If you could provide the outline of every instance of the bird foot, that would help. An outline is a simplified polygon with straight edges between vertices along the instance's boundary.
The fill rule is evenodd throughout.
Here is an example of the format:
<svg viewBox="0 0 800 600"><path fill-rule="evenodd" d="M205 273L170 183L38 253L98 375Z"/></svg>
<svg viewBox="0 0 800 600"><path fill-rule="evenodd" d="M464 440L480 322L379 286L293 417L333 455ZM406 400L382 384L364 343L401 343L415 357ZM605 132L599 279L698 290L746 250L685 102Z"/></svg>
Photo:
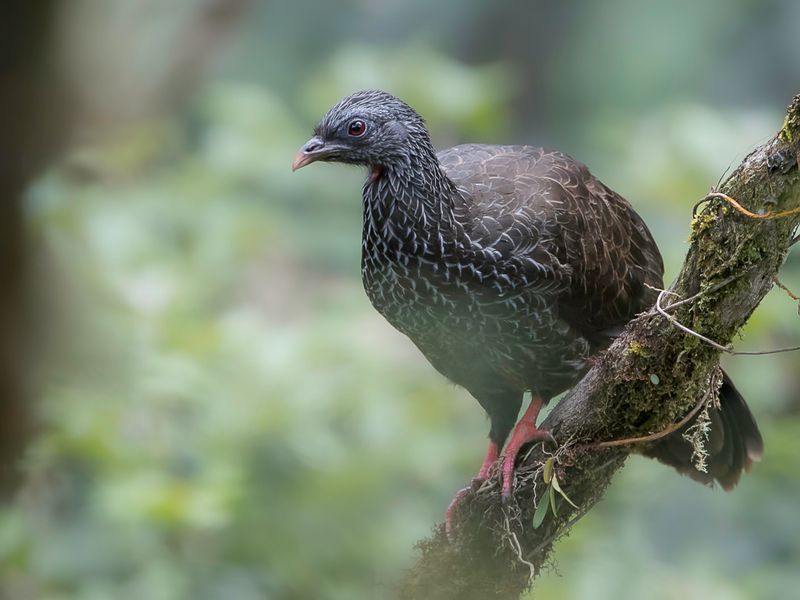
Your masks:
<svg viewBox="0 0 800 600"><path fill-rule="evenodd" d="M553 436L549 431L540 429L523 420L517 426L512 434L512 438L504 453L501 474L502 479L501 498L503 504L507 504L510 500L513 489L516 459L522 447L527 443L541 441L557 447L557 442Z"/></svg>
<svg viewBox="0 0 800 600"><path fill-rule="evenodd" d="M479 476L473 478L470 483L470 485L459 490L454 496L445 512L445 531L448 538L452 539L453 525L453 518L458 507L469 492L475 491L484 483L485 479Z"/></svg>
<svg viewBox="0 0 800 600"><path fill-rule="evenodd" d="M476 491L487 479L490 471L498 459L500 445L495 441L490 439L484 460L477 476L472 479L470 485L458 491L451 501L445 513L445 531L450 538L453 528L453 517L458 507L466 495L471 491Z"/></svg>

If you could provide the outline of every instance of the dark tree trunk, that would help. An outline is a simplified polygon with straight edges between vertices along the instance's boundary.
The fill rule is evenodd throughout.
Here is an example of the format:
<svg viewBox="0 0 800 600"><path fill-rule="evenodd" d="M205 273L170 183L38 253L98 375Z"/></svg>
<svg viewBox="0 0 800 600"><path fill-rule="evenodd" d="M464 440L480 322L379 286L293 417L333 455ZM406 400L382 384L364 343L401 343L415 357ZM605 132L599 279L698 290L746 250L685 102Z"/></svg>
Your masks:
<svg viewBox="0 0 800 600"><path fill-rule="evenodd" d="M57 0L42 0L35 2L7 2L0 9L0 148L0 421L0 494L12 489L19 476L17 465L26 442L34 429L28 382L29 357L34 336L30 316L30 294L29 259L22 215L22 197L29 182L65 144L69 100L50 63L56 14L61 3Z"/></svg>
<svg viewBox="0 0 800 600"><path fill-rule="evenodd" d="M68 28L86 3L63 0L33 0L0 2L0 176L0 496L12 491L20 478L20 459L35 428L34 391L31 379L31 364L36 362L35 345L50 315L36 309L37 298L46 296L47 281L37 280L23 216L23 199L28 185L67 149L77 120L97 120L102 127L114 127L115 121L140 117L175 105L197 86L217 50L239 21L251 0L203 0L187 6L175 3L179 26L165 59L170 61L161 78L142 78L141 86L148 84L153 88L138 105L129 107L102 106L104 115L94 115L101 103L90 101L91 90L77 90L96 76L89 65L69 65L65 55L73 42L97 22ZM162 25L154 20L134 23L126 34L140 42L149 40L152 28ZM124 52L116 67L129 77ZM109 52L108 48L97 47L95 53Z"/></svg>

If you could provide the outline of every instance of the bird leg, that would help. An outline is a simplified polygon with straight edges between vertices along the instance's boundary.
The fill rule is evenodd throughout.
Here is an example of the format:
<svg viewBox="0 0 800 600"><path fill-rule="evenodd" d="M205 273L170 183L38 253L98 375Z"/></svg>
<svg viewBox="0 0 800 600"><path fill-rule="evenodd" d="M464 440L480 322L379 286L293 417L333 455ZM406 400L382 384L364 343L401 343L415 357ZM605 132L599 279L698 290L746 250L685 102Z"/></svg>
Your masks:
<svg viewBox="0 0 800 600"><path fill-rule="evenodd" d="M457 508L468 492L475 488L486 480L490 469L498 459L500 446L494 440L490 440L484 460L477 476L473 478L470 485L459 490L452 499L445 513L445 525L446 531L449 535L452 529L452 518Z"/></svg>
<svg viewBox="0 0 800 600"><path fill-rule="evenodd" d="M536 421L539 413L544 403L540 395L534 394L529 406L515 427L505 450L502 465L502 498L504 502L509 499L512 491L516 458L522 446L533 441L548 441L556 445L555 440L551 433L537 428Z"/></svg>
<svg viewBox="0 0 800 600"><path fill-rule="evenodd" d="M500 447L498 443L493 440L490 440L485 457L476 479L482 482L486 480L490 469L498 459Z"/></svg>

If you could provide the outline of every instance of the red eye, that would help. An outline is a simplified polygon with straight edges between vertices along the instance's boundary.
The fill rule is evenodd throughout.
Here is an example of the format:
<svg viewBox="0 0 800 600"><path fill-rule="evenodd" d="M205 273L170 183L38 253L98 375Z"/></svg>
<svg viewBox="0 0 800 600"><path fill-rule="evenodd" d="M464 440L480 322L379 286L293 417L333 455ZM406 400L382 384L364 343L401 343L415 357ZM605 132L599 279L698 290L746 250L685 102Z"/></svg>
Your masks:
<svg viewBox="0 0 800 600"><path fill-rule="evenodd" d="M355 137L359 137L365 134L367 128L365 122L361 120L353 120L348 126L348 135Z"/></svg>

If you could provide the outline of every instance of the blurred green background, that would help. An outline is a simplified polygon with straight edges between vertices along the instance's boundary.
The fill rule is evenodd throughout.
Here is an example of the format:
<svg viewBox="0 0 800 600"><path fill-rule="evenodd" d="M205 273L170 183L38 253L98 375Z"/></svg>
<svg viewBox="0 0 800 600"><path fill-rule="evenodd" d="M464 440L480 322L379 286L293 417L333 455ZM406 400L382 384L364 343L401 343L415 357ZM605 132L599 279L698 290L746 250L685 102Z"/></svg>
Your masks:
<svg viewBox="0 0 800 600"><path fill-rule="evenodd" d="M257 1L204 85L176 111L134 121L83 143L31 188L26 209L50 288L47 359L37 373L46 427L27 453L25 485L12 504L0 508L0 599L289 599L354 600L383 598L415 556L413 544L439 522L453 492L476 472L489 426L476 401L437 375L407 339L392 330L370 307L359 285L361 171L324 164L292 175L290 161L320 116L340 97L362 87L382 87L406 99L426 117L437 147L466 141L530 143L558 148L581 160L643 213L665 255L668 282L675 275L686 249L691 206L753 147L775 133L791 95L800 91L800 4L791 0L544 2L469 0L296 2ZM800 588L799 355L785 354L724 361L758 418L765 438L766 457L731 495L702 487L653 462L633 457L600 504L556 548L554 566L536 582L537 597L603 599L792 598ZM774 289L753 317L737 347L763 349L800 343L797 303ZM134 86L159 66L157 30L143 69L122 74ZM792 254L781 277L794 291L800 290L800 259Z"/></svg>

